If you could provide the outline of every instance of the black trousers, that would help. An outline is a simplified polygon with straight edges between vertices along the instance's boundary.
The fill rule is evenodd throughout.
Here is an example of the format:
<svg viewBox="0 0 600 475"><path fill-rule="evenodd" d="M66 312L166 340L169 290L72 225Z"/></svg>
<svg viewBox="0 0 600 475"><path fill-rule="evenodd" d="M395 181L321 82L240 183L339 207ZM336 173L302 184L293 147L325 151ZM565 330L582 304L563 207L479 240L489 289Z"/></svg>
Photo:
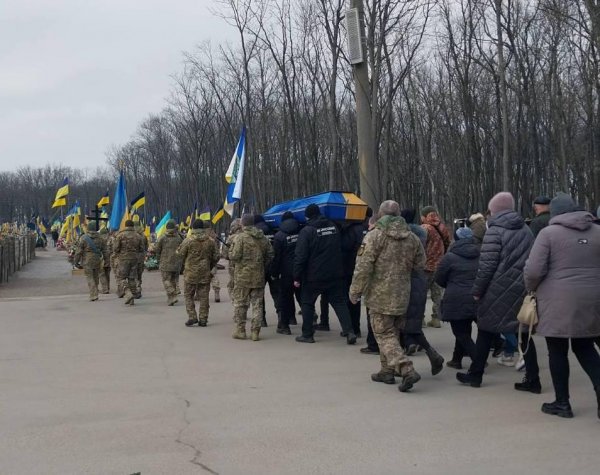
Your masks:
<svg viewBox="0 0 600 475"><path fill-rule="evenodd" d="M475 360L476 346L472 339L472 325L473 321L469 319L470 320L458 320L450 321L451 328L454 336L455 336L455 345L452 360L455 361L460 362L464 356L468 356L471 360Z"/></svg>
<svg viewBox="0 0 600 475"><path fill-rule="evenodd" d="M303 317L302 332L303 336L308 337L314 335L314 327L313 322L315 311L315 302L319 295L324 296L333 308L340 322L343 332L353 332L349 313L344 294L344 288L343 279L330 282L314 283L303 283L301 287L302 317Z"/></svg>
<svg viewBox="0 0 600 475"><path fill-rule="evenodd" d="M294 298L300 299L300 289L294 288L294 283L293 276L282 276L279 280L278 306L280 314L280 320L279 324L281 328L289 327L290 321L292 317L295 317L296 308Z"/></svg>
<svg viewBox="0 0 600 475"><path fill-rule="evenodd" d="M475 356L470 367L469 372L476 378L481 379L483 375L485 366L491 349L495 340L497 333L493 333L479 329L477 335ZM537 360L537 356L536 347L533 338L528 344L527 339L527 334L523 334L522 343L522 351L527 350L524 357L527 380L533 381L539 379L539 368Z"/></svg>
<svg viewBox="0 0 600 475"><path fill-rule="evenodd" d="M345 289L346 303L348 307L350 315L352 326L354 333L358 335L361 331L360 325L361 307L361 302L354 304L350 301L349 296L350 287L352 282L352 275L346 276L344 281L345 285Z"/></svg>
<svg viewBox="0 0 600 475"><path fill-rule="evenodd" d="M321 294L320 299L320 323L322 324L329 325L329 302L327 297L325 294Z"/></svg>
<svg viewBox="0 0 600 475"><path fill-rule="evenodd" d="M374 351L379 352L379 347L377 342L374 336L373 330L371 324L369 310L367 307L367 336L366 340L367 346L370 350Z"/></svg>
<svg viewBox="0 0 600 475"><path fill-rule="evenodd" d="M570 370L568 357L569 345L570 340L572 350L581 366L587 374L595 388L600 388L600 356L594 347L594 338L566 338L546 337L546 341L549 354L549 367L557 401L565 402L569 400L569 380Z"/></svg>
<svg viewBox="0 0 600 475"><path fill-rule="evenodd" d="M270 294L273 300L276 309L276 313L279 315L280 314L279 301L279 290L280 284L279 279L274 279L267 275L266 282L269 287ZM266 316L266 307L265 302L263 297L263 320Z"/></svg>
<svg viewBox="0 0 600 475"><path fill-rule="evenodd" d="M415 344L419 346L427 352L430 350L431 346L422 331L418 333L401 333L401 342L404 344L402 345L406 350L411 345Z"/></svg>

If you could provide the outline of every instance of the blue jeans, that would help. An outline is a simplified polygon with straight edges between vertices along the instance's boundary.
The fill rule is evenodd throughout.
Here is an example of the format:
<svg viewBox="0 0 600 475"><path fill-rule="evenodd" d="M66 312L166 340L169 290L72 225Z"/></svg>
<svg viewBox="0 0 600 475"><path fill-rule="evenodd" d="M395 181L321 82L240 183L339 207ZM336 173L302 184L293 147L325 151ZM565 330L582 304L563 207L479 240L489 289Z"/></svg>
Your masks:
<svg viewBox="0 0 600 475"><path fill-rule="evenodd" d="M513 356L517 349L518 341L517 336L512 333L501 333L505 340L504 355L509 356Z"/></svg>

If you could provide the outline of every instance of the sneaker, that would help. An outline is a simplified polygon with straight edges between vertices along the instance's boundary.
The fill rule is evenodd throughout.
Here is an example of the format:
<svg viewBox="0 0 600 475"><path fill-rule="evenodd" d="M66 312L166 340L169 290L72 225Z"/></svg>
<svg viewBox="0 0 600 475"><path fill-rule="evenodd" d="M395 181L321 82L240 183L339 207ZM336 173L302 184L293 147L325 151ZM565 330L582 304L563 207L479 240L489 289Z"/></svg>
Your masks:
<svg viewBox="0 0 600 475"><path fill-rule="evenodd" d="M313 337L312 336L308 337L302 335L295 338L295 341L302 343L315 343L315 341Z"/></svg>
<svg viewBox="0 0 600 475"><path fill-rule="evenodd" d="M403 377L402 382L397 389L401 392L408 392L421 378L419 374L414 370L404 376Z"/></svg>
<svg viewBox="0 0 600 475"><path fill-rule="evenodd" d="M518 371L521 371L525 369L525 361L523 358L519 358L519 359L515 365L515 369Z"/></svg>
<svg viewBox="0 0 600 475"><path fill-rule="evenodd" d="M515 366L515 361L513 356L508 356L503 354L497 359L497 363L504 366L511 367Z"/></svg>
<svg viewBox="0 0 600 475"><path fill-rule="evenodd" d="M521 383L515 383L514 386L515 390L526 392L530 392L536 394L541 394L541 384L539 378L535 380L529 380L526 374Z"/></svg>
<svg viewBox="0 0 600 475"><path fill-rule="evenodd" d="M357 339L357 337L355 333L351 332L346 336L348 346L349 345L352 345L356 343Z"/></svg>
<svg viewBox="0 0 600 475"><path fill-rule="evenodd" d="M460 372L456 374L456 378L460 383L469 385L472 387L477 388L481 387L481 379L475 377L470 373L462 373Z"/></svg>
<svg viewBox="0 0 600 475"><path fill-rule="evenodd" d="M388 373L379 372L371 375L371 380L375 382L379 382L387 384L395 384L395 379L394 374L390 373Z"/></svg>
<svg viewBox="0 0 600 475"><path fill-rule="evenodd" d="M369 348L370 347L365 347L360 349L360 352L363 354L375 355L379 355L380 353L378 349L377 350Z"/></svg>
<svg viewBox="0 0 600 475"><path fill-rule="evenodd" d="M563 402L555 401L551 403L544 403L541 408L541 411L547 414L554 415L565 418L573 418L574 416L569 401Z"/></svg>

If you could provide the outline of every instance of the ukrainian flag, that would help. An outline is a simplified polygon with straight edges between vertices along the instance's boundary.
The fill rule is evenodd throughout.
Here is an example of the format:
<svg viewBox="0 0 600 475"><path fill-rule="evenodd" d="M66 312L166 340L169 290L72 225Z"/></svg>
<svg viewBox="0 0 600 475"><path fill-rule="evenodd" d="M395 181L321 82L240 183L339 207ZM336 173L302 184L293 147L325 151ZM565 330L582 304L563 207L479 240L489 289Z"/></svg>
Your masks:
<svg viewBox="0 0 600 475"><path fill-rule="evenodd" d="M101 208L110 204L109 191L110 190L106 190L106 192L104 196L98 201L97 206L99 208Z"/></svg>
<svg viewBox="0 0 600 475"><path fill-rule="evenodd" d="M143 192L131 201L130 206L130 212L134 212L140 208L145 205L146 200L145 199L145 193Z"/></svg>
<svg viewBox="0 0 600 475"><path fill-rule="evenodd" d="M211 219L210 207L206 207L201 211L199 215L197 215L197 219L199 219L203 221L210 221Z"/></svg>
<svg viewBox="0 0 600 475"><path fill-rule="evenodd" d="M62 206L66 206L66 198L69 193L69 182L68 177L65 177L62 186L58 190L55 196L55 199L52 208L60 207Z"/></svg>
<svg viewBox="0 0 600 475"><path fill-rule="evenodd" d="M126 184L124 173L121 171L115 192L109 226L111 230L118 230L124 227L124 222L128 219L129 215L127 207Z"/></svg>
<svg viewBox="0 0 600 475"><path fill-rule="evenodd" d="M244 126L241 132L236 149L226 173L226 180L228 184L227 194L223 208L230 216L233 216L234 204L240 200L242 196L243 182L246 148L246 127Z"/></svg>
<svg viewBox="0 0 600 475"><path fill-rule="evenodd" d="M163 217L156 227L156 231L155 229L157 239L159 238L164 234L166 230L166 226L167 222L171 219L171 213L172 212L168 211L167 212Z"/></svg>

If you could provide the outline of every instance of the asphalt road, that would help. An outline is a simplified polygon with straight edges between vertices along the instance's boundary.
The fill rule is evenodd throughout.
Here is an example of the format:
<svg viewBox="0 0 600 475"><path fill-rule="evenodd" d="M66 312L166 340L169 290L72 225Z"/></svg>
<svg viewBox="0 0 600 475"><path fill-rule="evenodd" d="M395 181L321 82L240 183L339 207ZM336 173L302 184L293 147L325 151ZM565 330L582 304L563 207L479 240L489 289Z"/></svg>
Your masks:
<svg viewBox="0 0 600 475"><path fill-rule="evenodd" d="M0 291L0 474L85 474L362 474L596 474L600 465L600 421L596 416L596 401L590 382L576 363L572 365L572 402L576 418L567 420L541 414L540 405L552 399L544 342L538 339L544 393L540 395L518 393L511 388L521 375L492 361L481 390L458 385L448 367L437 377L430 376L427 358L419 354L414 361L423 378L411 394L400 394L395 387L370 382L370 373L378 369L378 357L359 354L359 345L347 346L336 330L318 335L315 345L296 344L292 338L275 334L274 324L262 332L262 342L232 340L232 309L225 294L224 302L212 305L208 328L186 328L183 303L167 308L157 273L146 273L144 297L129 309L112 293L94 304L87 301L83 276L72 276L63 254L49 249ZM450 356L453 343L450 329L426 329L426 335L445 357ZM227 272L220 272L224 287Z"/></svg>

